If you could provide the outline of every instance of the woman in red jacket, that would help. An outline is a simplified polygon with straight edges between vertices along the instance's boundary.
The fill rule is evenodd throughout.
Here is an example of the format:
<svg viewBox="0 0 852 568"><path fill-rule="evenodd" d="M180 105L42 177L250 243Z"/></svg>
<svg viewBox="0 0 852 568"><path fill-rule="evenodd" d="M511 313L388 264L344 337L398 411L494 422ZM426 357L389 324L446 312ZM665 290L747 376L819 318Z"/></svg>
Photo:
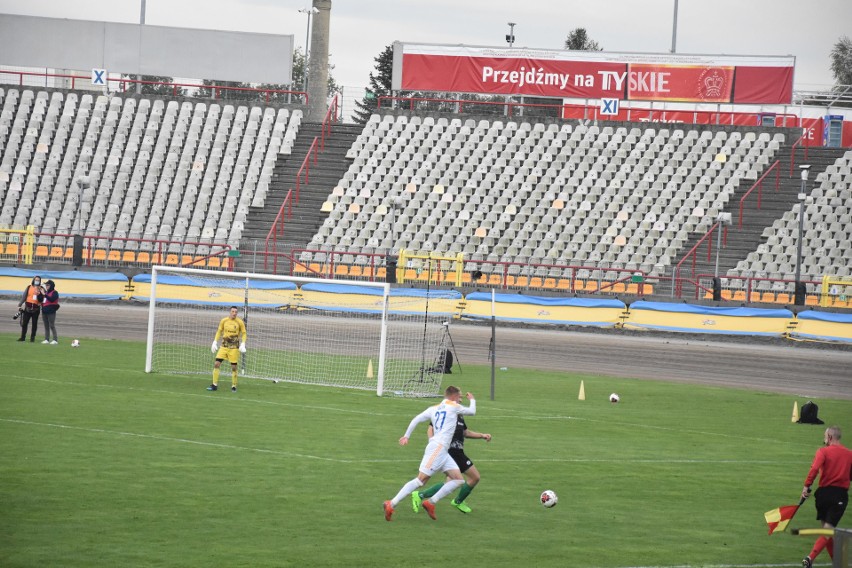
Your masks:
<svg viewBox="0 0 852 568"><path fill-rule="evenodd" d="M58 337L55 325L56 312L59 308L59 295L55 288L55 283L51 280L47 280L45 284L44 300L41 309L44 320L45 334L45 340L41 343L54 345L58 344ZM53 338L51 341L51 333Z"/></svg>

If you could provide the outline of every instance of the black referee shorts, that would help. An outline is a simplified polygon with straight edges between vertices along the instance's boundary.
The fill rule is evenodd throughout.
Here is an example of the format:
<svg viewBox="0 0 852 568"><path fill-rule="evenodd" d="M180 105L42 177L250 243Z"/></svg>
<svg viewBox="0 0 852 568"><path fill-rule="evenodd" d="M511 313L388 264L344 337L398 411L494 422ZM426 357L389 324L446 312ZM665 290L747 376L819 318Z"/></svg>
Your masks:
<svg viewBox="0 0 852 568"><path fill-rule="evenodd" d="M839 523L846 509L848 502L848 490L844 488L833 486L819 487L814 494L817 516L817 520L828 523L836 527Z"/></svg>
<svg viewBox="0 0 852 568"><path fill-rule="evenodd" d="M461 472L464 473L474 465L470 458L465 454L463 450L455 449L451 448L448 452L450 456L456 463L458 465Z"/></svg>

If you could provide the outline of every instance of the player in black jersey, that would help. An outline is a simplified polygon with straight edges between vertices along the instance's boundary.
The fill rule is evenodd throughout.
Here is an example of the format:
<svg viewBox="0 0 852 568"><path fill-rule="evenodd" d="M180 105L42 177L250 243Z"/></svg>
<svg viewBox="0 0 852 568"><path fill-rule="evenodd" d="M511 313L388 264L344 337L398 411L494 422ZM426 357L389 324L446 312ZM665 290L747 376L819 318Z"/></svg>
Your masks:
<svg viewBox="0 0 852 568"><path fill-rule="evenodd" d="M465 477L465 481L456 498L452 501L452 505L465 514L473 511L464 501L480 480L480 475L476 467L464 451L464 438L483 439L490 443L491 434L476 432L468 429L463 416L459 415L458 420L449 451L449 455L454 460ZM423 491L413 491L412 496L412 506L415 513L419 512L423 499L428 499L442 487L444 483L439 483ZM432 437L432 428L431 423L427 434Z"/></svg>

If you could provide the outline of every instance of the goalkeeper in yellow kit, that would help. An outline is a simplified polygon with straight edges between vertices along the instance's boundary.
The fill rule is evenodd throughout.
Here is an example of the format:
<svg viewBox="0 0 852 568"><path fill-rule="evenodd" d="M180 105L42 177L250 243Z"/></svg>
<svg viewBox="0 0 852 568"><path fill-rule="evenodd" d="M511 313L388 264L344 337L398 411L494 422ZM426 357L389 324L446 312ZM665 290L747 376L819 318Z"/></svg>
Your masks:
<svg viewBox="0 0 852 568"><path fill-rule="evenodd" d="M237 376L240 353L245 353L247 334L244 322L237 316L239 308L232 306L228 317L223 318L220 322L210 350L215 354L215 360L213 374L213 382L206 390L213 391L218 390L218 384L221 362L226 358L231 362L232 376L232 392L237 392ZM221 348L218 342L221 338Z"/></svg>

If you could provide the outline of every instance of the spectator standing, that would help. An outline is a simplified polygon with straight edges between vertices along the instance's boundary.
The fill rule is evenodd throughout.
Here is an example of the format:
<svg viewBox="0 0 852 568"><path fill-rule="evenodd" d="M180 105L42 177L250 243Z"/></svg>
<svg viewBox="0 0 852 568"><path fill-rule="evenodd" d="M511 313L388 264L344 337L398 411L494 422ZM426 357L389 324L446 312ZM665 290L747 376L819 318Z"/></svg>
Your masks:
<svg viewBox="0 0 852 568"><path fill-rule="evenodd" d="M56 313L59 308L59 294L56 290L54 281L46 280L44 288L44 298L41 309L44 321L45 333L45 340L41 343L54 345L58 344L58 337L55 325Z"/></svg>
<svg viewBox="0 0 852 568"><path fill-rule="evenodd" d="M41 285L41 280L40 276L35 276L32 280L30 285L26 287L18 307L22 310L21 335L18 341L22 342L26 340L28 325L32 322L30 341L34 342L37 331L37 325L42 303L44 298L44 289Z"/></svg>

